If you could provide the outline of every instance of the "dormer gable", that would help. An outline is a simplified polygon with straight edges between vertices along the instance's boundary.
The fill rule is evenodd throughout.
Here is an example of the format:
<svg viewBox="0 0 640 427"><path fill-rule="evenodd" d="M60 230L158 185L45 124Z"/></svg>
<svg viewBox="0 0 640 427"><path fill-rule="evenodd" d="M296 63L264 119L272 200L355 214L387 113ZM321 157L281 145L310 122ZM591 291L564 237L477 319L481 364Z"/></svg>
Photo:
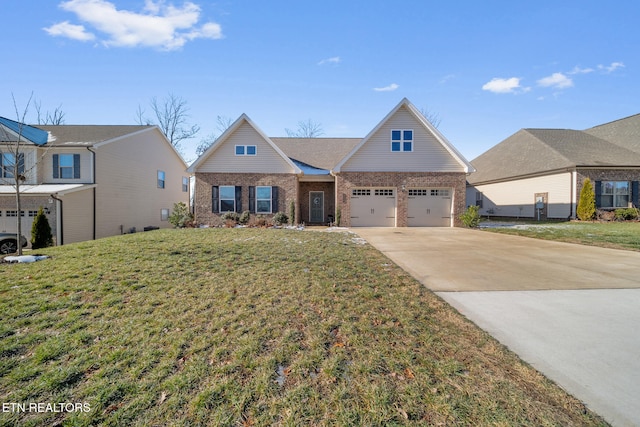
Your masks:
<svg viewBox="0 0 640 427"><path fill-rule="evenodd" d="M301 174L302 172L253 122L246 114L242 114L186 171L191 173L204 172L237 173L284 173Z"/></svg>

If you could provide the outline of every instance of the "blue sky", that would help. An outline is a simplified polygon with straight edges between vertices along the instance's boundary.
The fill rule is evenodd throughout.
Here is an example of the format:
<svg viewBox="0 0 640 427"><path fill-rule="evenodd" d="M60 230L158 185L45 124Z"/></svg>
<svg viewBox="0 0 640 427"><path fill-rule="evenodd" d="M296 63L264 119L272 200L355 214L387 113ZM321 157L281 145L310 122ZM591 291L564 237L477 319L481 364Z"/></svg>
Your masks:
<svg viewBox="0 0 640 427"><path fill-rule="evenodd" d="M0 70L0 116L15 118L12 93L22 110L32 92L44 111L62 107L67 124L135 124L138 105L148 110L151 97L161 99L172 93L188 102L191 123L202 127L197 137L184 145L185 158L190 162L201 139L216 131L217 115L234 119L244 112L269 136L285 136L285 128L295 129L298 122L309 119L321 124L326 137L363 137L405 96L416 106L441 117L439 129L469 161L523 127L583 129L640 112L640 30L637 22L640 6L637 1L417 1L255 1L49 0L22 0L3 3L0 39L4 62ZM35 122L35 109L31 106L27 121Z"/></svg>

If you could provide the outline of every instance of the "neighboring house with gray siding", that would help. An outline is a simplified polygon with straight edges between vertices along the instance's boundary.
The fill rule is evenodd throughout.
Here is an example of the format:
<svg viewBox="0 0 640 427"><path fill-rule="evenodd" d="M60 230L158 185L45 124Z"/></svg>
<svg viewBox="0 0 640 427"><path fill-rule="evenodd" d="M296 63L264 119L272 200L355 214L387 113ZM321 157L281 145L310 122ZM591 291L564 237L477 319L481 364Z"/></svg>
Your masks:
<svg viewBox="0 0 640 427"><path fill-rule="evenodd" d="M121 234L149 226L162 228L171 226L167 219L175 202L189 203L189 178L184 160L156 126L62 125L23 125L11 120L0 118L0 159L5 159L5 166L0 169L3 176L0 180L0 231L15 232L17 227L17 215L14 182L8 167L12 160L9 150L21 131L21 155L25 180L21 186L22 216L22 233L29 238L32 222L39 207L43 208L49 220L57 244L65 244Z"/></svg>
<svg viewBox="0 0 640 427"><path fill-rule="evenodd" d="M458 224L458 216L465 208L465 177L474 170L469 163L453 146L407 99L403 99L365 138L270 138L246 115L240 116L220 138L187 169L195 175L194 212L198 223L218 226L224 213L249 211L255 215L272 215L278 212L289 213L290 204L294 204L297 223L324 224L334 221L339 211L342 226L450 226Z"/></svg>
<svg viewBox="0 0 640 427"><path fill-rule="evenodd" d="M564 129L522 129L472 161L477 171L468 178L467 193L467 205L478 205L483 216L535 218L548 218L563 219L576 217L576 208L585 178L590 178L595 191L597 208L605 210L639 206L640 156L640 114L581 131Z"/></svg>

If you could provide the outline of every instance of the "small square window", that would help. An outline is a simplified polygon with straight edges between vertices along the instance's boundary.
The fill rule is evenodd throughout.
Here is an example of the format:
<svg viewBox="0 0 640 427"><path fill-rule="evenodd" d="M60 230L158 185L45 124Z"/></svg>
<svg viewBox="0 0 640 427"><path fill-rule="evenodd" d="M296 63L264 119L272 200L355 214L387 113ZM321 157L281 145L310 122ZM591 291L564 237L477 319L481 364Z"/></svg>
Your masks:
<svg viewBox="0 0 640 427"><path fill-rule="evenodd" d="M400 150L401 146L401 143L398 141L392 141L392 151L397 152L402 151Z"/></svg>
<svg viewBox="0 0 640 427"><path fill-rule="evenodd" d="M238 155L245 155L245 146L243 145L236 145L235 148L235 154Z"/></svg>
<svg viewBox="0 0 640 427"><path fill-rule="evenodd" d="M405 130L391 130L391 152L413 152L413 130L407 129Z"/></svg>
<svg viewBox="0 0 640 427"><path fill-rule="evenodd" d="M249 155L256 155L257 151L257 146L253 145L250 145L246 147L246 154Z"/></svg>

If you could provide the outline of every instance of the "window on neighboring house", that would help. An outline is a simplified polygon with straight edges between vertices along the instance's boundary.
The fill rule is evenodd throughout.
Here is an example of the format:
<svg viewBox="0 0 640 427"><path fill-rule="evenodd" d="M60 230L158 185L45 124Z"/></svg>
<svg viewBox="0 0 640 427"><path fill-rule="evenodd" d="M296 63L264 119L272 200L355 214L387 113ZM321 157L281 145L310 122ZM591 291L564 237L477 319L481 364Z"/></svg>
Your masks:
<svg viewBox="0 0 640 427"><path fill-rule="evenodd" d="M80 179L80 154L53 154L53 178L58 179Z"/></svg>
<svg viewBox="0 0 640 427"><path fill-rule="evenodd" d="M182 177L182 191L184 192L188 192L189 190L189 178L187 177Z"/></svg>
<svg viewBox="0 0 640 427"><path fill-rule="evenodd" d="M238 156L255 156L257 153L257 146L255 145L235 145L235 154Z"/></svg>
<svg viewBox="0 0 640 427"><path fill-rule="evenodd" d="M11 153L0 153L0 178L14 178L15 154ZM23 175L24 171L24 153L19 153L18 158L18 173Z"/></svg>
<svg viewBox="0 0 640 427"><path fill-rule="evenodd" d="M236 212L235 195L236 191L234 186L220 186L219 189L220 198L219 201L220 205L219 212Z"/></svg>
<svg viewBox="0 0 640 427"><path fill-rule="evenodd" d="M161 211L161 221L168 221L170 213L170 210L166 208L162 208Z"/></svg>
<svg viewBox="0 0 640 427"><path fill-rule="evenodd" d="M481 192L476 192L476 206L479 206L477 207L482 208L483 206L483 193Z"/></svg>
<svg viewBox="0 0 640 427"><path fill-rule="evenodd" d="M602 208L624 208L628 207L630 198L630 187L628 181L601 181L601 192L600 203Z"/></svg>
<svg viewBox="0 0 640 427"><path fill-rule="evenodd" d="M157 187L163 189L165 188L165 172L160 170L158 170L157 173Z"/></svg>
<svg viewBox="0 0 640 427"><path fill-rule="evenodd" d="M413 130L391 130L391 152L413 152Z"/></svg>

